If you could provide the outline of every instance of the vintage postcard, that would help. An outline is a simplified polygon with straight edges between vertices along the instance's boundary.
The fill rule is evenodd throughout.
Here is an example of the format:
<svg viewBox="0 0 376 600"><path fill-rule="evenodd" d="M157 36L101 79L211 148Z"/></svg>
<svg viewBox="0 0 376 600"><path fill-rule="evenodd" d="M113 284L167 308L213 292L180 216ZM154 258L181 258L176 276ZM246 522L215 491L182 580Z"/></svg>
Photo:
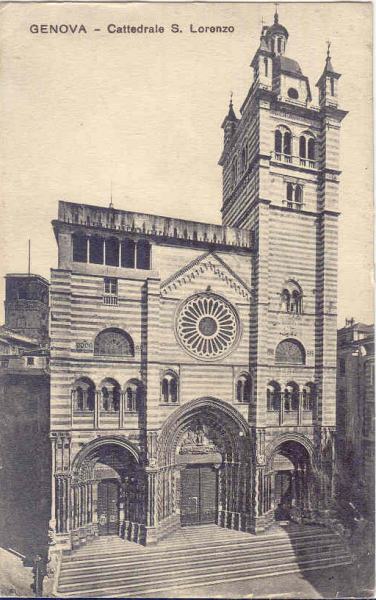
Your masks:
<svg viewBox="0 0 376 600"><path fill-rule="evenodd" d="M372 3L362 2L202 2L100 2L26 3L0 3L1 300L5 302L0 329L0 595L21 597L254 598L374 598L374 437Z"/></svg>

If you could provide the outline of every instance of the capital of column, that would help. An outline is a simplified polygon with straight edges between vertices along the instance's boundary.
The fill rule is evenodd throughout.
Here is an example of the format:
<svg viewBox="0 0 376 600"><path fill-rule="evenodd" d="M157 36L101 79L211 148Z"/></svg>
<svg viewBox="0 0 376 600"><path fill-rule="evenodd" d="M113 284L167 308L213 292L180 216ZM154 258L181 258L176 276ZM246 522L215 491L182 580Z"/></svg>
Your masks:
<svg viewBox="0 0 376 600"><path fill-rule="evenodd" d="M151 459L150 458L149 463L146 467L145 465L145 473L148 475L156 474L160 470L157 465L156 459Z"/></svg>

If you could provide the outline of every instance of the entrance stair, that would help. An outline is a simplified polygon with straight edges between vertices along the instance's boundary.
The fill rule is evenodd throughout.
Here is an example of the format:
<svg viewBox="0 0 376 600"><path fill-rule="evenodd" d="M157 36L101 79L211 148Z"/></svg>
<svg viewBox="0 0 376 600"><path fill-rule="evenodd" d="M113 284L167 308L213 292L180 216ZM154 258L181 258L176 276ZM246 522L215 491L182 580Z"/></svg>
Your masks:
<svg viewBox="0 0 376 600"><path fill-rule="evenodd" d="M180 590L192 590L192 596L200 587L240 581L304 571L329 568L351 564L351 557L341 537L327 529L314 526L294 526L290 524L284 528L276 524L266 534L255 535L220 528L214 525L182 528L154 547L144 547L116 537L100 537L69 555L63 557L57 589L57 597L165 597L170 597L173 592L178 596Z"/></svg>

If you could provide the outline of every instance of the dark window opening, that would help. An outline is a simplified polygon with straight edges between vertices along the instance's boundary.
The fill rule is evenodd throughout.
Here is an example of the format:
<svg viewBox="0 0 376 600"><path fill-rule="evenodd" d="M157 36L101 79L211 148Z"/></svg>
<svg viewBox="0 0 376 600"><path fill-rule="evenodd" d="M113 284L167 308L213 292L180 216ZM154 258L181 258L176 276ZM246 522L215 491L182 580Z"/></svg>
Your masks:
<svg viewBox="0 0 376 600"><path fill-rule="evenodd" d="M243 375L239 379L237 383L236 395L238 403L250 403L251 395L251 385L249 377Z"/></svg>
<svg viewBox="0 0 376 600"><path fill-rule="evenodd" d="M137 268L139 269L150 270L150 245L148 241L144 240L140 240L137 244Z"/></svg>
<svg viewBox="0 0 376 600"><path fill-rule="evenodd" d="M291 155L291 133L289 132L285 132L284 137L284 154L289 155Z"/></svg>
<svg viewBox="0 0 376 600"><path fill-rule="evenodd" d="M281 394L279 384L273 382L268 385L267 390L267 411L279 411L280 407L280 402Z"/></svg>
<svg viewBox="0 0 376 600"><path fill-rule="evenodd" d="M288 94L289 98L296 100L300 97L299 96L298 91L294 88L289 88L288 90Z"/></svg>
<svg viewBox="0 0 376 600"><path fill-rule="evenodd" d="M275 133L275 152L280 154L281 152L282 154L282 133L278 130L276 130Z"/></svg>
<svg viewBox="0 0 376 600"><path fill-rule="evenodd" d="M306 158L306 139L304 136L300 136L299 141L299 154L300 158Z"/></svg>
<svg viewBox="0 0 376 600"><path fill-rule="evenodd" d="M289 291L286 289L284 289L282 293L282 302L285 308L286 312L290 312L290 300L291 300Z"/></svg>
<svg viewBox="0 0 376 600"><path fill-rule="evenodd" d="M122 242L121 255L121 266L125 268L135 268L135 242L130 239L126 239Z"/></svg>
<svg viewBox="0 0 376 600"><path fill-rule="evenodd" d="M178 381L176 376L172 374L166 374L163 378L161 384L161 397L163 402L168 403L170 402L175 404L178 403Z"/></svg>
<svg viewBox="0 0 376 600"><path fill-rule="evenodd" d="M73 262L87 262L87 237L79 235L73 235Z"/></svg>
<svg viewBox="0 0 376 600"><path fill-rule="evenodd" d="M119 412L120 404L120 388L118 384L114 382L110 381L104 384L101 391L102 393L102 410L106 412Z"/></svg>
<svg viewBox="0 0 376 600"><path fill-rule="evenodd" d="M302 189L300 185L297 185L295 188L295 203L298 204L302 204Z"/></svg>
<svg viewBox="0 0 376 600"><path fill-rule="evenodd" d="M162 398L164 402L168 402L169 398L169 383L167 379L165 377L162 382Z"/></svg>
<svg viewBox="0 0 376 600"><path fill-rule="evenodd" d="M172 378L170 382L170 394L171 402L176 403L178 399L178 393L177 382L175 378Z"/></svg>
<svg viewBox="0 0 376 600"><path fill-rule="evenodd" d="M105 260L105 264L111 266L119 266L119 243L117 239L112 238L106 239L105 243L106 247Z"/></svg>
<svg viewBox="0 0 376 600"><path fill-rule="evenodd" d="M309 138L308 143L308 159L313 160L315 159L315 142L314 138Z"/></svg>
<svg viewBox="0 0 376 600"><path fill-rule="evenodd" d="M97 264L103 264L104 252L104 240L99 237L94 236L90 238L90 252L89 250L90 263Z"/></svg>
<svg viewBox="0 0 376 600"><path fill-rule="evenodd" d="M27 366L33 366L35 361L34 358L35 357L27 357Z"/></svg>
<svg viewBox="0 0 376 600"><path fill-rule="evenodd" d="M293 185L290 183L288 183L287 186L287 200L288 202L292 202L293 200Z"/></svg>

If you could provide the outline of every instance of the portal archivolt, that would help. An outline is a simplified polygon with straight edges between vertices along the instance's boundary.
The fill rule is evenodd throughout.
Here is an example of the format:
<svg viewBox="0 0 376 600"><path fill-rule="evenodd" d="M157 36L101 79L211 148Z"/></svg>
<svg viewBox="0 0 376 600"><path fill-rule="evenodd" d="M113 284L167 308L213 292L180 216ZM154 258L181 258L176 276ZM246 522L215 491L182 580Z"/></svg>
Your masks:
<svg viewBox="0 0 376 600"><path fill-rule="evenodd" d="M161 523L166 518L174 519L184 525L212 522L231 528L246 529L250 526L251 488L251 452L248 425L241 415L228 404L213 398L204 398L186 404L175 412L162 429L159 442L159 463L160 467L158 509L158 518Z"/></svg>

